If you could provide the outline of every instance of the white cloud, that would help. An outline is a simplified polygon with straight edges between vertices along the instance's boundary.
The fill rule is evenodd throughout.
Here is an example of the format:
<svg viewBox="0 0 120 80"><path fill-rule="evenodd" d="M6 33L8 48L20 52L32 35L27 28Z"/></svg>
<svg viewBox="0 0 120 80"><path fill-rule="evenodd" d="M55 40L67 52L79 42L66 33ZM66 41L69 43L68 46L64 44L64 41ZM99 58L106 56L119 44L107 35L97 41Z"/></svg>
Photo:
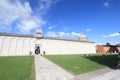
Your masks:
<svg viewBox="0 0 120 80"><path fill-rule="evenodd" d="M59 36L62 37L66 35L66 33L64 32L59 32Z"/></svg>
<svg viewBox="0 0 120 80"><path fill-rule="evenodd" d="M18 0L14 0L14 2L12 2L9 0L1 0L0 3L0 27L1 25L0 30L6 31L4 30L9 27L9 30L14 29L12 25L14 24L18 30L25 33L29 33L30 31L39 27L41 28L43 24L44 25L47 22L43 20L42 15L49 10L54 3L55 5L55 2L59 1L57 0L42 0L38 1L40 2L39 8L37 8L42 14L39 15L39 17L37 13L36 15L34 11L33 13L32 7L31 7L29 2L28 1L24 1L24 3L22 3ZM43 11L44 13L42 13Z"/></svg>
<svg viewBox="0 0 120 80"><path fill-rule="evenodd" d="M103 6L108 7L109 7L109 2L104 2Z"/></svg>
<svg viewBox="0 0 120 80"><path fill-rule="evenodd" d="M28 2L24 2L26 3L23 5L19 2L17 0L14 4L12 3L8 0L3 0L1 1L0 2L0 8L1 12L0 15L0 24L2 21L5 25L9 25L10 24L15 20L19 18L29 18L31 16L32 12L32 11Z"/></svg>
<svg viewBox="0 0 120 80"><path fill-rule="evenodd" d="M71 35L74 36L80 36L80 33L72 32L71 31Z"/></svg>
<svg viewBox="0 0 120 80"><path fill-rule="evenodd" d="M5 25L3 24L7 25L11 23L14 19L17 19L15 18L19 16L15 15L17 16L13 15L15 14L13 10L12 12L13 7L12 3L11 5L9 1L3 0L1 1L0 2L0 12L1 10L0 15L0 24L1 24ZM9 14L8 15L8 13L9 13Z"/></svg>
<svg viewBox="0 0 120 80"><path fill-rule="evenodd" d="M63 30L63 31L67 31L71 28L66 26L65 26L61 26Z"/></svg>
<svg viewBox="0 0 120 80"><path fill-rule="evenodd" d="M52 31L48 31L46 35L47 36L53 37L57 37L57 34L56 33Z"/></svg>
<svg viewBox="0 0 120 80"><path fill-rule="evenodd" d="M52 31L48 31L46 35L47 36L56 37L69 38L74 38L79 37L80 33L72 32L65 32L61 31L57 32Z"/></svg>
<svg viewBox="0 0 120 80"><path fill-rule="evenodd" d="M70 36L71 34L70 33L66 33L66 36Z"/></svg>
<svg viewBox="0 0 120 80"><path fill-rule="evenodd" d="M91 29L86 29L87 32L91 31Z"/></svg>
<svg viewBox="0 0 120 80"><path fill-rule="evenodd" d="M109 34L110 37L120 36L120 33L112 33L114 34Z"/></svg>
<svg viewBox="0 0 120 80"><path fill-rule="evenodd" d="M45 24L45 22L36 18L34 19L27 19L29 20L24 19L20 21L17 25L18 29L22 32L25 32L30 33L30 30L35 29L41 27L42 24ZM38 24L39 24L39 25L38 26Z"/></svg>
<svg viewBox="0 0 120 80"><path fill-rule="evenodd" d="M52 5L56 4L59 0L39 0L39 5L40 6L36 7L36 11L42 15L48 12L49 10L52 6ZM39 8L38 9L38 7L39 7Z"/></svg>
<svg viewBox="0 0 120 80"><path fill-rule="evenodd" d="M101 37L115 37L120 36L120 33L114 33L112 34L104 35Z"/></svg>
<svg viewBox="0 0 120 80"><path fill-rule="evenodd" d="M48 30L50 30L56 27L58 25L52 25L48 27Z"/></svg>

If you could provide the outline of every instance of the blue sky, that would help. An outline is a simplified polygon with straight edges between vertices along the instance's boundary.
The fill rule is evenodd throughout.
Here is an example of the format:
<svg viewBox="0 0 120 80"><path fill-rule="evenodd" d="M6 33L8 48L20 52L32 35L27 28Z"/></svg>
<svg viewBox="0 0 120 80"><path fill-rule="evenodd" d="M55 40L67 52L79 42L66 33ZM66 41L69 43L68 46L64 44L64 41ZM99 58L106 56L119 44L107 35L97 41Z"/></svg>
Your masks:
<svg viewBox="0 0 120 80"><path fill-rule="evenodd" d="M76 39L80 37L78 36L81 34L86 34L89 40L94 42L97 44L105 44L108 42L112 44L115 44L120 43L120 34L117 32L120 32L120 0L1 0L0 3L0 32L20 33L25 34L31 34L35 35L36 28L37 29L42 29L44 37L45 36L59 37L66 38L72 38Z"/></svg>

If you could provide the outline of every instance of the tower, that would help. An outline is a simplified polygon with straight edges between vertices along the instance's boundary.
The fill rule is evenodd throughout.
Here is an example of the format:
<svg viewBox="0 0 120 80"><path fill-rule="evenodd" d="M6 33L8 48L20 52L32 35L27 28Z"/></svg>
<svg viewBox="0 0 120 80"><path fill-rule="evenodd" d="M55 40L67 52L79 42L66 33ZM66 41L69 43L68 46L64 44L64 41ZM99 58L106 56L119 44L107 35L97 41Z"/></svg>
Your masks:
<svg viewBox="0 0 120 80"><path fill-rule="evenodd" d="M41 38L42 36L42 29L37 29L36 32L36 38Z"/></svg>
<svg viewBox="0 0 120 80"><path fill-rule="evenodd" d="M79 40L82 41L88 41L87 36L84 34L80 34Z"/></svg>

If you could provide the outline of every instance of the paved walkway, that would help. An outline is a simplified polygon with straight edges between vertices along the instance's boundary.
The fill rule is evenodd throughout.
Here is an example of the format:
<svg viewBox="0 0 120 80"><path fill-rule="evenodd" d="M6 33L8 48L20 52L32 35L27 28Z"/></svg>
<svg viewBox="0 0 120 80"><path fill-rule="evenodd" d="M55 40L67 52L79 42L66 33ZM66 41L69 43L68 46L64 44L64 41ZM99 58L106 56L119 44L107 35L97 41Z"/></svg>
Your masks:
<svg viewBox="0 0 120 80"><path fill-rule="evenodd" d="M89 80L120 80L120 70L116 69L118 70L115 70L105 73L101 75L99 75Z"/></svg>
<svg viewBox="0 0 120 80"><path fill-rule="evenodd" d="M80 80L120 80L120 70L118 69L114 70L109 68L106 68L102 69L95 71L90 72L76 76L77 79Z"/></svg>
<svg viewBox="0 0 120 80"><path fill-rule="evenodd" d="M36 80L120 80L120 69L112 70L114 69L107 68L91 72L76 76L76 77L72 75L66 71L50 61L43 57L39 55L35 55L35 66Z"/></svg>
<svg viewBox="0 0 120 80"><path fill-rule="evenodd" d="M51 62L43 57L39 55L35 55L35 68L36 76L36 80L75 80L73 75L72 75L61 68L55 64Z"/></svg>
<svg viewBox="0 0 120 80"><path fill-rule="evenodd" d="M99 75L103 75L102 74L113 70L109 68L105 68L103 69L102 69L95 71L90 72L78 75L79 76L75 76L80 80L88 80L95 77Z"/></svg>

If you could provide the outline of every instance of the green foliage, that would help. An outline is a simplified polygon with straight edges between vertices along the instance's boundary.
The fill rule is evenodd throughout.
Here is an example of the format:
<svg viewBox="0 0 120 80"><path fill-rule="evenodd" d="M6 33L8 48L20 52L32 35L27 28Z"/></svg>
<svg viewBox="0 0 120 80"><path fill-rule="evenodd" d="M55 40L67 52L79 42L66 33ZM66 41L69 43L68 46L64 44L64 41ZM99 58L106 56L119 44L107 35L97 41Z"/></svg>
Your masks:
<svg viewBox="0 0 120 80"><path fill-rule="evenodd" d="M33 56L13 56L11 57L0 57L0 80L33 80L34 78L34 60Z"/></svg>
<svg viewBox="0 0 120 80"><path fill-rule="evenodd" d="M96 54L92 54L87 56L83 55L46 55L45 57L52 61L56 64L62 67L68 71L74 74L79 74L88 72L100 69L107 67L111 67L116 66L117 60L117 55L104 55Z"/></svg>

